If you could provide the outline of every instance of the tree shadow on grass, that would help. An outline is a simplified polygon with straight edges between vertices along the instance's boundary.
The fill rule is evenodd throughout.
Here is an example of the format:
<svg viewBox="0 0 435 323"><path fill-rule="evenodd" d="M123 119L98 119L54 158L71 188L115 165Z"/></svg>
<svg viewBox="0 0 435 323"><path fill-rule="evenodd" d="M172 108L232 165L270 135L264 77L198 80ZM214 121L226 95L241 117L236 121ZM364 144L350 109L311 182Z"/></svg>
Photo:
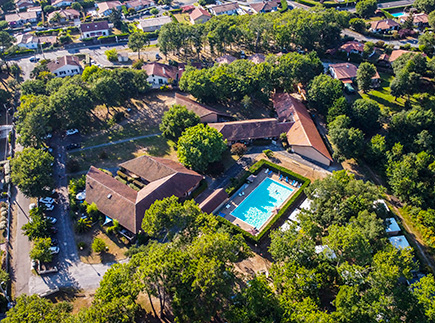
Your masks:
<svg viewBox="0 0 435 323"><path fill-rule="evenodd" d="M367 95L369 98L370 99L384 106L388 107L393 111L395 112L400 111L404 109L404 107L398 103L392 102L378 96L374 96L373 94L368 93Z"/></svg>

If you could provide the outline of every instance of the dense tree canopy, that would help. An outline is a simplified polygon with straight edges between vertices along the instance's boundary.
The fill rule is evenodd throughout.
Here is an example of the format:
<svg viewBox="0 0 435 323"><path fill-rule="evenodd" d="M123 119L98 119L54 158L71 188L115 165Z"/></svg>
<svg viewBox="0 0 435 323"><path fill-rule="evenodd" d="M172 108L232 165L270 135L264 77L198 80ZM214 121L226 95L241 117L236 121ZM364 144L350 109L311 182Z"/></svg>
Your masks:
<svg viewBox="0 0 435 323"><path fill-rule="evenodd" d="M364 135L362 131L357 128L351 127L351 119L344 115L340 115L333 120L329 125L329 134L331 142L335 147L334 153L334 157L342 159L358 158L362 156L363 148L364 150Z"/></svg>
<svg viewBox="0 0 435 323"><path fill-rule="evenodd" d="M327 75L322 74L317 76L316 76L308 86L307 97L309 106L317 110L320 114L324 115L328 115L328 110L332 107L336 100L342 97L343 85L341 81L334 79Z"/></svg>
<svg viewBox="0 0 435 323"><path fill-rule="evenodd" d="M179 161L184 165L198 171L203 172L207 169L208 165L213 162L220 161L222 157L222 153L228 148L222 138L222 134L215 129L201 124L196 125L196 126L186 129L182 136L178 139L178 148L177 153Z"/></svg>
<svg viewBox="0 0 435 323"><path fill-rule="evenodd" d="M161 123L159 127L165 137L176 140L180 137L184 130L188 128L196 125L200 122L200 118L192 111L187 110L186 106L177 105L173 105L169 110L164 113Z"/></svg>
<svg viewBox="0 0 435 323"><path fill-rule="evenodd" d="M357 71L357 78L356 76L358 86L361 91L366 92L371 88L372 79L376 74L376 69L374 65L370 63L366 62L360 64Z"/></svg>
<svg viewBox="0 0 435 323"><path fill-rule="evenodd" d="M39 197L44 196L52 189L53 183L53 179L51 173L52 169L51 165L54 161L54 157L47 152L40 149L30 148L25 148L22 152L18 152L11 161L11 176L12 180L27 197Z"/></svg>
<svg viewBox="0 0 435 323"><path fill-rule="evenodd" d="M375 12L377 8L377 1L375 0L362 0L357 3L355 7L356 11L356 12L360 17L364 18L368 18L374 15Z"/></svg>
<svg viewBox="0 0 435 323"><path fill-rule="evenodd" d="M376 132L379 128L379 122L380 112L379 105L375 102L370 100L364 99L360 99L355 101L351 107L350 113L353 125L357 128L361 129L365 133L372 133Z"/></svg>

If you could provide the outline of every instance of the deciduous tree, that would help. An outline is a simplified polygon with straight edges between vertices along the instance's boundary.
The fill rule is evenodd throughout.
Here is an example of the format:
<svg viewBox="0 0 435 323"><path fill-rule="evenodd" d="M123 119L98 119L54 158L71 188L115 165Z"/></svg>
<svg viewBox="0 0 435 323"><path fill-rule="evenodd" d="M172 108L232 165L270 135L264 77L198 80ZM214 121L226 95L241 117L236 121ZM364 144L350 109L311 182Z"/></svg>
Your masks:
<svg viewBox="0 0 435 323"><path fill-rule="evenodd" d="M192 111L187 110L186 106L176 105L178 104L172 106L169 110L164 113L160 126L159 126L161 131L164 136L173 140L177 140L181 135L187 128L192 127L196 125L200 122L200 118Z"/></svg>
<svg viewBox="0 0 435 323"><path fill-rule="evenodd" d="M364 93L368 91L371 87L372 82L372 78L376 75L376 69L374 65L370 63L366 62L362 62L358 68L357 73L357 82L358 86Z"/></svg>

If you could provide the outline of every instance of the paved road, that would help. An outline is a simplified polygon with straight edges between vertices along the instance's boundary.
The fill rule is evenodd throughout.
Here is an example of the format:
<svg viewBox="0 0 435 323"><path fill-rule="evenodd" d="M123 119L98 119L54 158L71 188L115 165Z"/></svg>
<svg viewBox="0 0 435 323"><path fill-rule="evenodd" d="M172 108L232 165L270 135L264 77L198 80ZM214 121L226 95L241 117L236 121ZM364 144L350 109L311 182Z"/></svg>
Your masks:
<svg viewBox="0 0 435 323"><path fill-rule="evenodd" d="M381 39L370 37L365 36L355 32L349 29L346 29L342 31L342 35L346 35L352 37L354 37L356 40L361 41L368 42L366 41L376 42L383 39ZM411 39L395 40L386 41L388 40L382 40L387 44L389 44L397 47L402 45L409 44L413 47L418 47L418 40L414 38Z"/></svg>
<svg viewBox="0 0 435 323"><path fill-rule="evenodd" d="M152 134L134 137L124 139L116 141L112 141L107 143L91 146L77 149L70 150L69 152L71 153L88 150L104 147L117 144L133 141L146 138L155 137L161 135L161 133L155 133L157 134Z"/></svg>
<svg viewBox="0 0 435 323"><path fill-rule="evenodd" d="M11 206L14 218L15 216L15 231L12 235L13 239L11 242L11 278L15 285L15 295L17 296L24 293L29 294L29 282L31 275L31 264L29 256L30 246L27 236L23 235L21 227L28 222L28 217L30 201L19 190L13 189L12 195L13 197Z"/></svg>
<svg viewBox="0 0 435 323"><path fill-rule="evenodd" d="M39 54L36 57L54 60L58 57L74 54L88 54L95 60L96 64L100 64L104 67L113 66L115 65L113 63L108 61L104 52L109 49L116 49L120 53L128 53L132 59L136 58L136 54L132 52L128 51L126 43L111 45L94 45L86 47L74 49L65 50L61 50L44 53L43 55ZM8 61L17 62L21 68L23 72L23 76L24 80L30 79L30 74L36 64L29 61L30 56L26 56L12 59ZM153 47L156 50L152 50L147 55L154 55L159 52L158 48ZM151 45L155 45L157 42L155 39L150 42Z"/></svg>

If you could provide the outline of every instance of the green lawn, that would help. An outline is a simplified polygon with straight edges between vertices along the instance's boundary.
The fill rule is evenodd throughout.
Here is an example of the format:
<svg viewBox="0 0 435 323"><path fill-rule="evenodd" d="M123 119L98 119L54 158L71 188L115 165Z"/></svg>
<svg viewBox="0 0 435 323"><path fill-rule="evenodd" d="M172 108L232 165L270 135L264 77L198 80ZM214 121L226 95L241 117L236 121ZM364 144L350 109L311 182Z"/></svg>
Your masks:
<svg viewBox="0 0 435 323"><path fill-rule="evenodd" d="M400 111L403 109L405 100L402 98L396 98L390 94L390 82L394 77L391 75L383 73L379 73L381 77L381 85L379 88L372 90L365 94L361 93L362 98L370 99L376 101L380 106L382 113L386 115L390 115L394 112Z"/></svg>
<svg viewBox="0 0 435 323"><path fill-rule="evenodd" d="M174 14L174 16L177 20L180 23L184 23L191 24L190 18L189 14L185 13L181 13L177 14Z"/></svg>
<svg viewBox="0 0 435 323"><path fill-rule="evenodd" d="M141 139L94 149L78 152L68 154L68 158L78 160L80 167L79 171L87 171L91 165L98 167L102 167L109 168L118 166L118 164L130 159L146 154L159 157L167 157L172 159L176 158L176 154L173 143L160 135L155 137Z"/></svg>

